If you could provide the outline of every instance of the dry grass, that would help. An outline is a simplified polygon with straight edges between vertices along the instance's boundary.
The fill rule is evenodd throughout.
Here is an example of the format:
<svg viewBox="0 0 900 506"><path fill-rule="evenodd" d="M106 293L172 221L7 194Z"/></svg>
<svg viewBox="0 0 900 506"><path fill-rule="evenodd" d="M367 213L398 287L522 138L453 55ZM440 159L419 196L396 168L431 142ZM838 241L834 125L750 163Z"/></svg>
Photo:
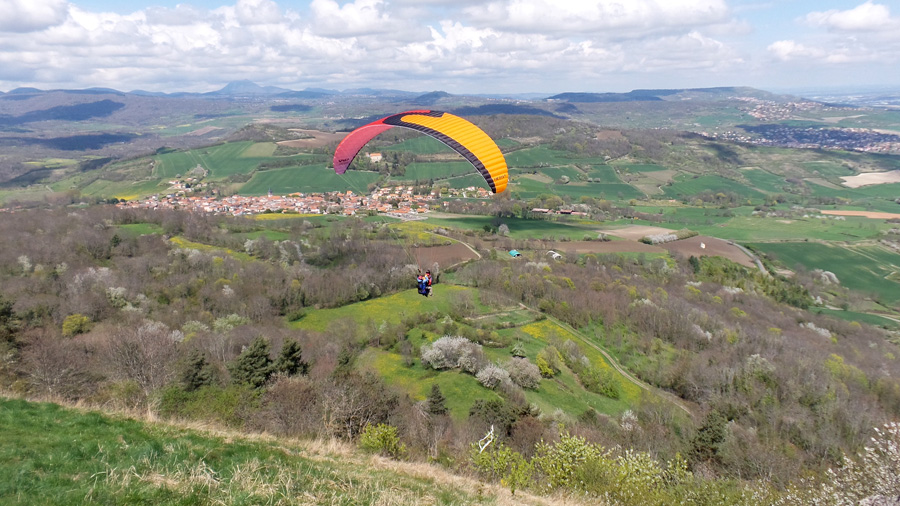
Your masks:
<svg viewBox="0 0 900 506"><path fill-rule="evenodd" d="M158 454L144 456L128 467L107 464L105 449L99 448L98 457L108 468L89 477L94 484L91 490L100 487L123 491L137 485L174 491L187 495L198 493L207 497L210 504L226 504L229 497L251 497L263 500L263 504L373 504L387 506L429 505L440 502L438 494L452 493L459 496L459 501L510 506L516 505L565 506L597 505L597 501L564 496L537 496L518 491L514 494L497 483L485 483L474 477L456 474L441 466L420 462L403 462L362 453L349 443L334 439L318 439L306 440L276 437L266 433L247 433L224 429L208 423L159 420L152 411L107 411L105 415L139 420L151 425L179 430L185 430L220 439L225 443L256 442L265 444L288 455L295 455L322 469L314 470L304 464L288 465L251 459L217 472L203 460L166 465L164 456L176 453L175 443L171 443ZM96 412L98 408L82 403L68 403L44 397L27 401L52 402L83 413ZM120 439L120 445L127 445L124 439ZM232 476L227 481L222 475ZM84 500L89 501L93 491Z"/></svg>

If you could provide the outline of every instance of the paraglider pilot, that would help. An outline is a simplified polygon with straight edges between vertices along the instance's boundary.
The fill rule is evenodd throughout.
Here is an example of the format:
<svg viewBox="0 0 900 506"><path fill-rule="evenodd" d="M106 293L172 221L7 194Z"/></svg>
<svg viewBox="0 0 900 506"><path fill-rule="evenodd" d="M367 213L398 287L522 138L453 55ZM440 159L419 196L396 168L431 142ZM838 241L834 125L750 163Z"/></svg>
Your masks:
<svg viewBox="0 0 900 506"><path fill-rule="evenodd" d="M424 276L420 270L417 277L418 293L426 297L431 295L432 287L432 276L430 270L426 270Z"/></svg>

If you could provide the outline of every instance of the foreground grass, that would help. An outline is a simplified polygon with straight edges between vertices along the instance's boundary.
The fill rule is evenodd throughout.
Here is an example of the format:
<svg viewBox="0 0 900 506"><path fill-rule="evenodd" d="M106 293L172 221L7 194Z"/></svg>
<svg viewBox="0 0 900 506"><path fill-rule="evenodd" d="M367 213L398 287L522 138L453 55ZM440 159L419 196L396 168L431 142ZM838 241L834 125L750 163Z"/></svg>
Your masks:
<svg viewBox="0 0 900 506"><path fill-rule="evenodd" d="M112 504L279 504L378 505L548 504L553 501L519 494L513 498L504 490L449 474L433 466L402 463L358 454L349 447L338 443L279 441L272 438L221 433L179 427L66 408L50 403L37 403L0 397L0 504L72 505L89 503Z"/></svg>

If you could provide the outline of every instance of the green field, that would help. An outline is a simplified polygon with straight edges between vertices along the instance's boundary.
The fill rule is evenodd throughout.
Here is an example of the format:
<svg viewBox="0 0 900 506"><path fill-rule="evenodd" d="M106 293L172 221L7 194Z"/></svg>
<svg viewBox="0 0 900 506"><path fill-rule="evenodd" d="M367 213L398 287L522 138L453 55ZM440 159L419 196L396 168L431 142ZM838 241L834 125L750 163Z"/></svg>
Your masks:
<svg viewBox="0 0 900 506"><path fill-rule="evenodd" d="M697 223L690 227L701 234L744 242L781 240L786 241L794 241L803 239L833 241L855 241L878 237L881 230L887 228L883 221L852 217L842 220L809 218L799 219L787 219L741 216L736 216L726 221L717 222L713 217L709 222Z"/></svg>
<svg viewBox="0 0 900 506"><path fill-rule="evenodd" d="M336 174L332 168L319 164L320 165L281 168L254 173L253 177L241 187L239 193L243 195L265 195L271 190L274 195L284 195L295 192L308 193L320 193L336 191L344 192L349 190L359 194L366 194L368 185L378 179L378 173L351 170L342 175Z"/></svg>
<svg viewBox="0 0 900 506"><path fill-rule="evenodd" d="M900 302L900 282L887 278L895 276L900 269L900 255L879 246L842 246L810 242L787 242L783 243L759 243L752 245L773 257L787 267L793 269L799 265L808 270L820 269L832 272L837 276L842 286L854 290L873 295L877 301L890 307L897 307Z"/></svg>
<svg viewBox="0 0 900 506"><path fill-rule="evenodd" d="M322 504L439 504L444 505L495 504L497 498L481 488L476 496L472 491L474 484L460 484L455 480L437 484L434 477L376 464L369 456L338 448L317 447L296 441L190 429L65 408L52 404L0 398L0 503L63 506L78 504L121 504L186 505L226 504L243 505L268 504L293 505Z"/></svg>
<svg viewBox="0 0 900 506"><path fill-rule="evenodd" d="M668 198L685 198L699 194L703 192L721 193L733 193L742 197L759 201L763 200L765 196L763 193L742 183L716 175L709 175L696 177L684 175L680 175L675 178L675 183L671 186L667 186L663 187L664 193Z"/></svg>
<svg viewBox="0 0 900 506"><path fill-rule="evenodd" d="M476 170L468 161L460 160L462 161L436 162L416 162L409 164L406 168L405 174L401 179L410 180L418 180L441 179L453 176L457 176L477 174Z"/></svg>
<svg viewBox="0 0 900 506"><path fill-rule="evenodd" d="M542 167L566 165L571 165L576 161L571 154L565 151L553 150L545 146L540 146L513 151L505 155L508 167Z"/></svg>
<svg viewBox="0 0 900 506"><path fill-rule="evenodd" d="M611 183L623 183L617 174L616 170L613 166L605 165L594 165L587 175L589 178L593 178L596 182L608 184Z"/></svg>
<svg viewBox="0 0 900 506"><path fill-rule="evenodd" d="M420 136L405 140L384 148L383 151L400 151L411 152L420 155L424 155L444 153L455 153L455 151L435 138L425 135Z"/></svg>
<svg viewBox="0 0 900 506"><path fill-rule="evenodd" d="M655 172L659 171L666 170L666 168L662 166L655 164L638 164L618 163L614 163L613 166L624 172L640 173L643 172Z"/></svg>
<svg viewBox="0 0 900 506"><path fill-rule="evenodd" d="M284 159L273 155L276 145L271 142L240 141L227 143L186 151L176 151L159 154L154 156L155 163L154 176L163 179L168 179L187 174L191 170L199 166L209 171L209 179L222 179L235 174L248 174L255 170L262 162L269 162ZM312 162L317 157L305 154L286 157L295 161L297 165L301 165Z"/></svg>
<svg viewBox="0 0 900 506"><path fill-rule="evenodd" d="M644 198L645 194L628 184L622 183L571 183L563 185L563 184L551 185L551 192L560 195L567 195L573 198L577 203L577 199L583 196L609 200L626 200Z"/></svg>
<svg viewBox="0 0 900 506"><path fill-rule="evenodd" d="M747 179L750 186L767 193L785 193L785 187L790 185L785 180L785 178L760 169L744 169L741 174Z"/></svg>

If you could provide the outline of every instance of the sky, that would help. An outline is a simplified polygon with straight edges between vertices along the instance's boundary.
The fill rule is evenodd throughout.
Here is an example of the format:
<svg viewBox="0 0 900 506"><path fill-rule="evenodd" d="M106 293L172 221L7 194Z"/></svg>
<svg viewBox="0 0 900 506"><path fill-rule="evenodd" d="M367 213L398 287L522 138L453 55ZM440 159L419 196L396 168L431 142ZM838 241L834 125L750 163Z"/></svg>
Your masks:
<svg viewBox="0 0 900 506"><path fill-rule="evenodd" d="M184 0L0 0L0 92L28 86L43 89L104 87L124 90L212 92L237 79L296 90L315 88L344 90L364 87L469 94L592 92L626 92L634 89L750 86L770 91L817 88L900 86L900 0L487 0Z"/></svg>

